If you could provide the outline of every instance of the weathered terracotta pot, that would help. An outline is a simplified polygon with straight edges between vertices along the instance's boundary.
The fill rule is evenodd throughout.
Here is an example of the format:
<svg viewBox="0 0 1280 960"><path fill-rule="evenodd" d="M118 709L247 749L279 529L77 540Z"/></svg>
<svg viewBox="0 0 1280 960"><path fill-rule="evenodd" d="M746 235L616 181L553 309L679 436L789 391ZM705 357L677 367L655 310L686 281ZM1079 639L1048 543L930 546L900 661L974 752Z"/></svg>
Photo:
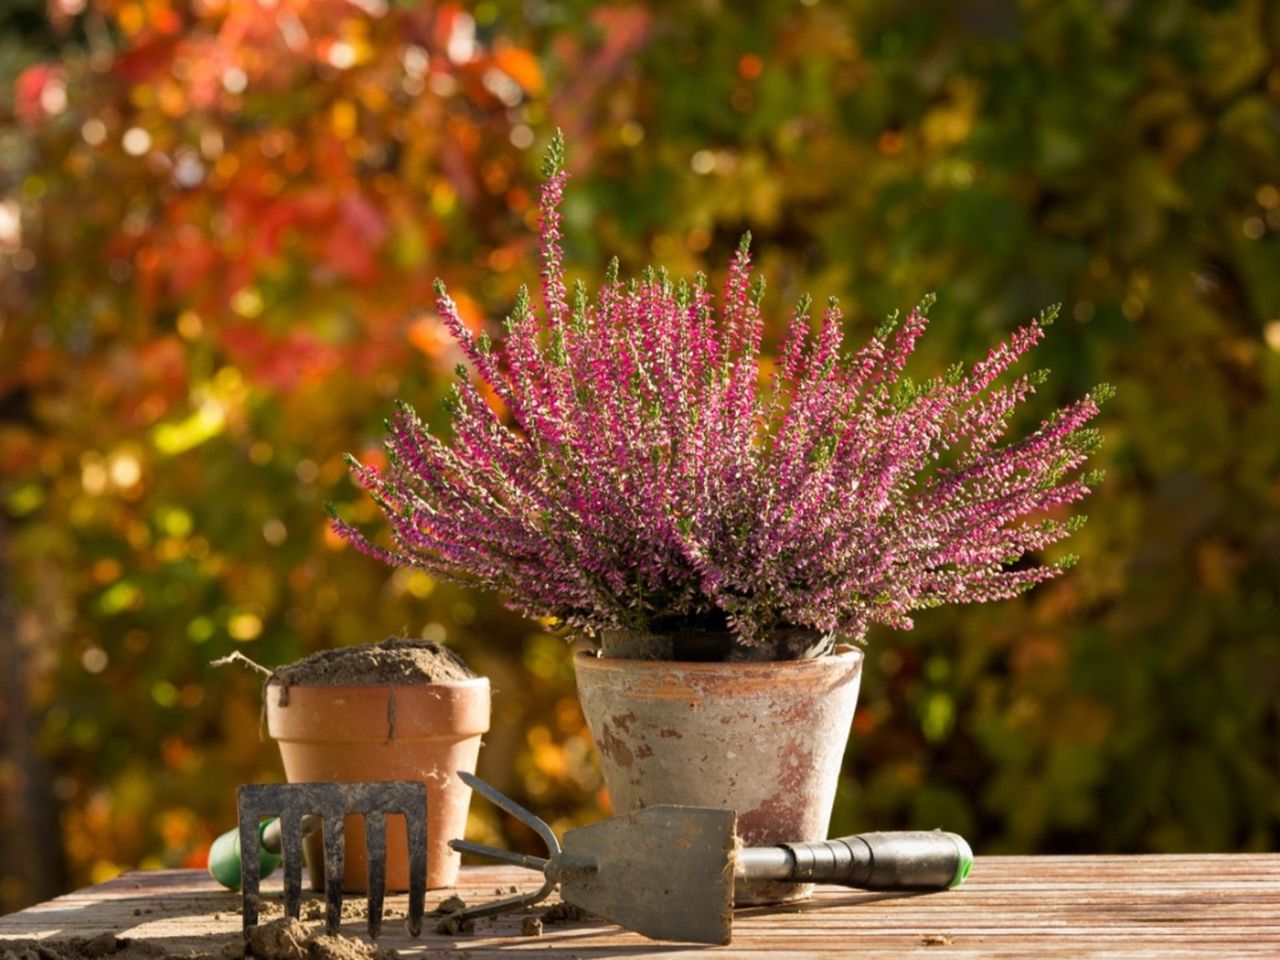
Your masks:
<svg viewBox="0 0 1280 960"><path fill-rule="evenodd" d="M615 814L658 804L679 804L735 809L742 843L749 846L825 839L860 682L863 654L854 648L840 647L834 655L806 660L757 663L700 663L599 658L592 652L578 654L575 663L580 700L598 750ZM807 898L813 885L770 882L739 883L734 896L738 904L757 904Z"/></svg>
<svg viewBox="0 0 1280 960"><path fill-rule="evenodd" d="M464 835L471 790L452 774L458 770L474 772L482 734L489 729L490 691L487 678L427 684L339 686L289 685L285 698L278 683L267 686L267 731L278 743L289 782L384 780L422 780L428 794L428 888L454 886L461 858L447 846L447 841ZM367 880L363 822L357 814L346 818L344 891L365 892ZM388 817L387 891L408 890L407 846L403 817ZM307 839L312 886L323 887L323 854L317 834Z"/></svg>

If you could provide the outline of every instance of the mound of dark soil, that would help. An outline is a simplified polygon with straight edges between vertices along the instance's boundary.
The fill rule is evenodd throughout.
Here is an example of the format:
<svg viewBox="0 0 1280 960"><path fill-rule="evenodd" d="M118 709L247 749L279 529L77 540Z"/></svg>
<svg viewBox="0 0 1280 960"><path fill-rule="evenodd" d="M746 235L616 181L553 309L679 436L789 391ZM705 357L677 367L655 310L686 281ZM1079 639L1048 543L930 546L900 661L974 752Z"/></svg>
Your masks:
<svg viewBox="0 0 1280 960"><path fill-rule="evenodd" d="M274 671L270 683L287 687L296 685L327 686L440 683L469 679L477 676L455 652L435 642L419 639L389 638L381 643L320 651Z"/></svg>

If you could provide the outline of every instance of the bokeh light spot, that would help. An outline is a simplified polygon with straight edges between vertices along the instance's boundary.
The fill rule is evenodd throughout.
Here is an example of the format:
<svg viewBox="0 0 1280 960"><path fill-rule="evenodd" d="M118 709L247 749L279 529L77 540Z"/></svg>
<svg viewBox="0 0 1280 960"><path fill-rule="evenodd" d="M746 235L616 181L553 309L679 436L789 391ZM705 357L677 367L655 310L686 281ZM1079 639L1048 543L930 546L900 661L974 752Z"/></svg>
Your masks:
<svg viewBox="0 0 1280 960"><path fill-rule="evenodd" d="M186 631L187 636L193 643L202 644L214 636L215 628L212 618L205 615L200 615L189 621Z"/></svg>
<svg viewBox="0 0 1280 960"><path fill-rule="evenodd" d="M233 296L231 304L233 310L242 316L251 319L260 316L264 307L263 299L260 293L253 287L246 287L241 289Z"/></svg>
<svg viewBox="0 0 1280 960"><path fill-rule="evenodd" d="M131 156L138 157L144 155L150 150L152 143L151 135L146 130L139 127L133 127L126 130L121 141L124 151Z"/></svg>
<svg viewBox="0 0 1280 960"><path fill-rule="evenodd" d="M244 92L248 84L248 74L238 66L232 66L223 72L221 80L223 88L232 95L238 95Z"/></svg>
<svg viewBox="0 0 1280 960"><path fill-rule="evenodd" d="M92 118L83 123L81 127L81 135L85 142L91 146L99 146L106 141L108 133L106 126L100 119Z"/></svg>
<svg viewBox="0 0 1280 960"><path fill-rule="evenodd" d="M253 641L259 637L263 628L262 619L257 615L250 612L240 612L229 618L227 625L227 630L232 639L241 642Z"/></svg>
<svg viewBox="0 0 1280 960"><path fill-rule="evenodd" d="M100 674L107 668L109 661L108 653L100 647L91 646L82 653L80 660L84 669L91 674Z"/></svg>
<svg viewBox="0 0 1280 960"><path fill-rule="evenodd" d="M163 679L152 684L150 691L152 700L159 706L163 708L173 707L178 702L178 689L171 683Z"/></svg>
<svg viewBox="0 0 1280 960"><path fill-rule="evenodd" d="M1264 327L1264 338L1269 348L1273 351L1280 352L1280 319L1276 319L1268 322Z"/></svg>
<svg viewBox="0 0 1280 960"><path fill-rule="evenodd" d="M106 616L112 616L137 607L141 605L142 597L141 591L131 582L123 580L115 583L106 589L99 595L97 606L100 612Z"/></svg>
<svg viewBox="0 0 1280 960"><path fill-rule="evenodd" d="M203 330L203 324L198 314L193 310L184 310L179 315L176 322L176 327L179 333L184 339L193 340L199 337Z"/></svg>

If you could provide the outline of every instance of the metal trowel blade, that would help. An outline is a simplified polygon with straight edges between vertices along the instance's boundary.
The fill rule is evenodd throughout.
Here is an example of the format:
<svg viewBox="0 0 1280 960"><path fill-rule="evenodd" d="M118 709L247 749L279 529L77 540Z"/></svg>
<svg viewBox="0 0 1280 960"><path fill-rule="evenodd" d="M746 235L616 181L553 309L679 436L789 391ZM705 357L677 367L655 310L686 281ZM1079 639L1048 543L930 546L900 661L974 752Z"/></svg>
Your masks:
<svg viewBox="0 0 1280 960"><path fill-rule="evenodd" d="M730 810L661 804L565 833L563 840L563 867L560 875L561 899L650 938L714 944L729 943L732 925L736 815Z"/></svg>

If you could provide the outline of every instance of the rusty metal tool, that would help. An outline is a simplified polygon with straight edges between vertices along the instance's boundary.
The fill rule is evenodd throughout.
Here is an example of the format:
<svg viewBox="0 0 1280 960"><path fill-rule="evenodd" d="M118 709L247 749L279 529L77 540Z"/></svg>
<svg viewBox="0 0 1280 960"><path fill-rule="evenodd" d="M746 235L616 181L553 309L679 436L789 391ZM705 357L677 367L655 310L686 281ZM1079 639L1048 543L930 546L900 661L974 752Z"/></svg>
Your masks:
<svg viewBox="0 0 1280 960"><path fill-rule="evenodd" d="M413 937L420 935L424 908L427 866L427 803L425 786L421 781L329 782L243 785L237 790L239 857L244 933L257 924L261 873L260 848L263 817L279 817L279 846L283 855L285 914L296 919L300 913L302 854L302 840L312 817L321 819L324 838L326 929L330 935L339 930L343 892L345 815L356 813L364 815L368 871L368 934L375 939L380 934L386 875L386 816L401 813L406 821L409 852L409 889L408 930Z"/></svg>
<svg viewBox="0 0 1280 960"><path fill-rule="evenodd" d="M538 903L559 885L561 900L653 939L723 944L731 940L735 881L739 879L829 883L869 890L941 890L960 885L972 866L972 853L966 841L957 834L934 831L869 833L814 843L790 843L767 847L743 847L736 834L736 814L730 810L671 805L655 806L564 833L563 847L546 823L475 776L457 773L474 790L533 829L548 846L547 858L518 854L463 840L450 840L452 849L540 871L545 881L537 891L465 909L458 917L464 920L499 914Z"/></svg>

